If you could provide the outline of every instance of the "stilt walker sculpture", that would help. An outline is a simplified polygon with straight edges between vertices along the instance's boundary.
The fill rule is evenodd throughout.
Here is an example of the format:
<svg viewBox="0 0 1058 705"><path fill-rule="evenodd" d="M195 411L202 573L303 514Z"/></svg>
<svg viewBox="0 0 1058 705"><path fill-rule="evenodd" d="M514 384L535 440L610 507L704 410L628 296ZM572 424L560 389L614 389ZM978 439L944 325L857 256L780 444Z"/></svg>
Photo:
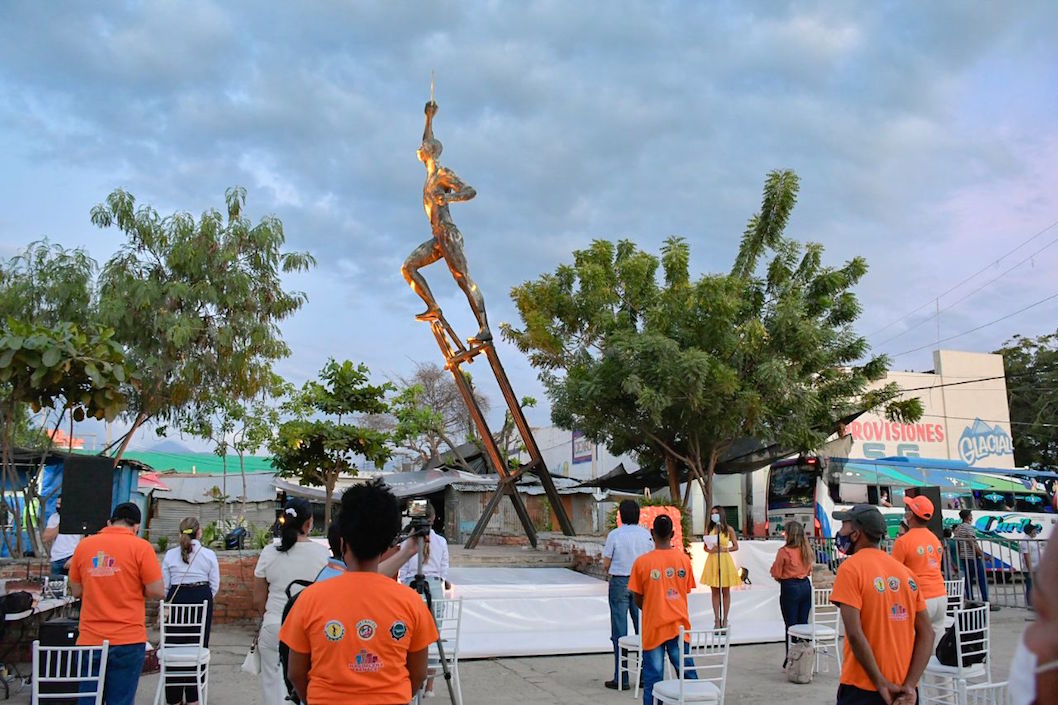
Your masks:
<svg viewBox="0 0 1058 705"><path fill-rule="evenodd" d="M432 238L418 246L408 257L402 267L402 274L411 287L425 302L426 310L415 318L429 323L445 361L445 368L451 371L482 440L488 459L499 476L499 484L487 503L466 544L467 549L476 546L504 495L509 497L531 543L535 548L537 541L536 532L516 483L523 473L530 472L539 477L563 533L572 537L574 530L494 347L492 334L488 325L483 296L469 273L463 247L463 238L450 216L448 204L473 199L477 191L461 181L455 172L437 163L443 147L433 134L433 119L438 110L431 85L431 98L425 107L425 131L417 154L427 170L423 193L423 204L432 229ZM488 360L529 457L529 462L514 470L508 468L461 368L464 363L470 364L479 354L484 354ZM444 316L419 269L444 258L451 273L466 296L479 326L478 332L464 345Z"/></svg>

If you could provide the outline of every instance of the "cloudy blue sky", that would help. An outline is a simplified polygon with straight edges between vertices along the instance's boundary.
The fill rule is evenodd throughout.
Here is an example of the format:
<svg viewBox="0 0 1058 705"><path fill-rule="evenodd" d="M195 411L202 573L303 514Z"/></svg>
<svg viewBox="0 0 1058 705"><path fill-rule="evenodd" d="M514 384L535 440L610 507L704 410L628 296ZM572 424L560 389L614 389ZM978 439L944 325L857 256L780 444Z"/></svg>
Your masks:
<svg viewBox="0 0 1058 705"><path fill-rule="evenodd" d="M0 252L5 258L42 236L105 260L120 243L119 234L92 227L88 210L119 186L164 213L221 207L226 186L245 185L251 218L273 213L284 221L289 247L313 252L318 269L287 283L309 294L309 304L282 329L294 353L279 370L295 382L312 376L329 356L365 361L379 377L407 375L417 362L439 359L429 330L412 318L422 305L399 277L400 262L430 232L421 207L422 165L415 159L431 71L435 72L443 162L479 191L476 200L452 207L493 322L515 321L509 287L553 269L595 238L628 238L653 251L673 233L690 240L696 272L727 271L746 220L758 207L764 174L775 168L795 168L803 186L788 234L823 243L831 264L862 254L872 269L858 290L865 308L860 328L901 369L929 370L940 308L939 338L953 337L1058 293L1058 194L1058 42L1058 4L1051 2L990 3L404 2L158 2L4 2L0 9ZM979 330L943 343L945 347L987 352L1017 333L1033 336L1056 329L1058 298ZM449 316L468 336L474 329L465 303L440 263L425 271ZM516 349L501 343L501 354L517 393L544 397L535 373ZM548 423L546 404L529 414L532 423Z"/></svg>

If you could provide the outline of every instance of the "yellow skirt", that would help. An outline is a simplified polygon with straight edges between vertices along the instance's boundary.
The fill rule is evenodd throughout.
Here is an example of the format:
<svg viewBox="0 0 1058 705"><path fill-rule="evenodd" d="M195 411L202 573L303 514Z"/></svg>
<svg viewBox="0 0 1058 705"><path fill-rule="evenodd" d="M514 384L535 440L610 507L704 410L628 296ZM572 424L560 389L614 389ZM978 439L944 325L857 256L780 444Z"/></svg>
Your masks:
<svg viewBox="0 0 1058 705"><path fill-rule="evenodd" d="M708 554L700 583L704 585L715 588L726 587L736 587L739 583L737 569L730 553L723 553L719 554Z"/></svg>

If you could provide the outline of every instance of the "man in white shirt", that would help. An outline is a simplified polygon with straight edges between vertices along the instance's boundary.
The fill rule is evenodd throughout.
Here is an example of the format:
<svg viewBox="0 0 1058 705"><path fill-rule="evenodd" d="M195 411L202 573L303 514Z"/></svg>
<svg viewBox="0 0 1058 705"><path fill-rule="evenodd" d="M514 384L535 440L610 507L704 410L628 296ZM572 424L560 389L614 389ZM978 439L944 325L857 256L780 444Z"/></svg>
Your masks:
<svg viewBox="0 0 1058 705"><path fill-rule="evenodd" d="M68 575L68 565L76 547L83 537L79 534L59 534L59 527L62 498L60 496L56 501L55 512L49 516L42 537L45 543L51 543L50 552L50 578L61 578Z"/></svg>
<svg viewBox="0 0 1058 705"><path fill-rule="evenodd" d="M439 584L446 588L450 587L449 580L449 549L446 539L435 532L431 527L428 540L424 546L422 573L427 579L434 578L434 583ZM410 583L415 576L418 564L417 551L400 569L398 575L398 581L406 585ZM433 505L428 505L426 518L432 527L437 516ZM404 550L410 550L409 544L415 545L416 539L410 538L404 544ZM431 590L431 597L442 598L441 594L436 594Z"/></svg>
<svg viewBox="0 0 1058 705"><path fill-rule="evenodd" d="M603 565L608 574L609 586L608 596L611 620L611 638L614 650L614 679L603 684L609 689L629 689L628 680L618 681L618 669L620 657L619 639L627 635L629 614L634 628L639 634L639 611L628 589L629 576L636 558L654 549L654 543L647 529L639 525L640 508L636 500L626 499L619 504L620 525L608 534L603 551L604 560Z"/></svg>

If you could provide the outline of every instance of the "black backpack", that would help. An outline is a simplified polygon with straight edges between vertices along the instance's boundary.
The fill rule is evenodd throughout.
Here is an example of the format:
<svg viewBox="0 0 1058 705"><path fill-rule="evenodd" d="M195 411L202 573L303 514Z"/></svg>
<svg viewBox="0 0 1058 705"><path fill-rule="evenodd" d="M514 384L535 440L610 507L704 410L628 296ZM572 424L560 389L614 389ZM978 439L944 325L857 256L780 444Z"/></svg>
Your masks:
<svg viewBox="0 0 1058 705"><path fill-rule="evenodd" d="M7 626L6 615L28 611L33 609L34 605L33 597L31 593L24 591L18 591L0 596L0 639L6 634Z"/></svg>
<svg viewBox="0 0 1058 705"><path fill-rule="evenodd" d="M952 623L946 630L937 646L935 654L939 662L944 666L954 667L958 666L956 630L956 624ZM963 633L964 641L971 641L968 651L963 654L962 667L966 667L984 662L987 656L984 646L984 634L982 630ZM967 602L967 608L984 606L986 603L974 602ZM958 612L955 617L958 619Z"/></svg>
<svg viewBox="0 0 1058 705"><path fill-rule="evenodd" d="M285 590L287 601L284 607L281 619L281 624L284 622L297 599L305 587L312 585L314 581L297 579L290 582ZM287 699L295 703L300 703L292 682L287 678L287 668L290 649L284 642L280 641L278 649L281 671L284 682L287 689ZM295 586L301 586L303 589L292 595L291 592Z"/></svg>

